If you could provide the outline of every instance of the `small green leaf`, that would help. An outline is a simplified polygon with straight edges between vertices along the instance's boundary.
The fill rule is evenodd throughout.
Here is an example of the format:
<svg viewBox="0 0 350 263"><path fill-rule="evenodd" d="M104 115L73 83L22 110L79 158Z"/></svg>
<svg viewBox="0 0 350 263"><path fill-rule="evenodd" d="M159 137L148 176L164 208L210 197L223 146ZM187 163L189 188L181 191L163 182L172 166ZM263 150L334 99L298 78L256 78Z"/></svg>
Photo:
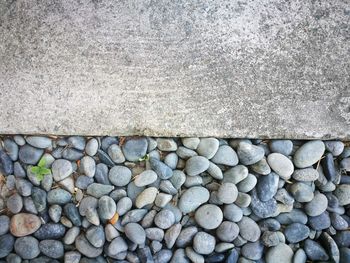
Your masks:
<svg viewBox="0 0 350 263"><path fill-rule="evenodd" d="M34 166L31 168L31 172L35 174L39 174L40 172L40 167L36 166Z"/></svg>
<svg viewBox="0 0 350 263"><path fill-rule="evenodd" d="M42 174L36 174L36 178L40 181L42 181L44 177L44 175Z"/></svg>
<svg viewBox="0 0 350 263"><path fill-rule="evenodd" d="M145 161L149 160L149 154L146 154L145 156L139 159L140 163L141 161Z"/></svg>
<svg viewBox="0 0 350 263"><path fill-rule="evenodd" d="M40 174L45 175L52 173L51 172L51 170L47 168L40 167Z"/></svg>
<svg viewBox="0 0 350 263"><path fill-rule="evenodd" d="M38 165L40 167L45 167L46 165L46 159L43 157L42 157L39 162Z"/></svg>

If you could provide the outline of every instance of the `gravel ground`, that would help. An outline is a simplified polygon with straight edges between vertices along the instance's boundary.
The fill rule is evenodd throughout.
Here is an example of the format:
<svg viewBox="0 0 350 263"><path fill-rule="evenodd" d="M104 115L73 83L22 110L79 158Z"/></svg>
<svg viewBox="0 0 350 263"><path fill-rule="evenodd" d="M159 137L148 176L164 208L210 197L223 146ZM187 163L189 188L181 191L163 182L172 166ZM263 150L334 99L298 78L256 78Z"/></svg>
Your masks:
<svg viewBox="0 0 350 263"><path fill-rule="evenodd" d="M98 137L65 137L23 136L1 136L0 144L0 262L221 262L266 262L270 263L318 261L323 262L350 262L350 146L340 141L309 141L194 138Z"/></svg>

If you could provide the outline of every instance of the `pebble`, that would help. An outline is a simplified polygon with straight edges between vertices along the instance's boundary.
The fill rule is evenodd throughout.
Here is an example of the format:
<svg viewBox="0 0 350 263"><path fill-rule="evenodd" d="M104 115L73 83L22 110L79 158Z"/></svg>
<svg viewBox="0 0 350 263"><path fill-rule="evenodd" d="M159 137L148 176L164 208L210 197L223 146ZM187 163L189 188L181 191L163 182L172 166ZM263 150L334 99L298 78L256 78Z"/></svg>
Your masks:
<svg viewBox="0 0 350 263"><path fill-rule="evenodd" d="M265 153L263 148L254 145L243 141L239 143L237 150L237 154L239 158L239 161L244 165L251 165L258 162L264 157Z"/></svg>
<svg viewBox="0 0 350 263"><path fill-rule="evenodd" d="M70 176L73 172L73 168L71 162L63 159L58 159L53 162L51 170L52 170L53 177L56 182L59 181L60 181Z"/></svg>
<svg viewBox="0 0 350 263"><path fill-rule="evenodd" d="M79 263L81 258L81 254L79 252L75 251L69 251L64 254L64 262L67 263Z"/></svg>
<svg viewBox="0 0 350 263"><path fill-rule="evenodd" d="M244 216L241 221L237 223L239 227L240 235L241 236L248 241L252 242L256 242L259 238L261 234L260 228L259 227L256 223L255 221L248 217Z"/></svg>
<svg viewBox="0 0 350 263"><path fill-rule="evenodd" d="M314 141L310 141L302 145L295 153L293 159L294 165L299 168L305 168L311 166L320 160L325 150L325 146L323 142L321 141L316 140Z"/></svg>
<svg viewBox="0 0 350 263"><path fill-rule="evenodd" d="M39 229L41 225L41 221L39 217L35 215L26 213L18 213L20 214L13 215L10 222L10 230L11 234L17 237L21 237L29 235L33 233Z"/></svg>
<svg viewBox="0 0 350 263"><path fill-rule="evenodd" d="M178 207L181 211L182 213L186 214L192 212L197 209L200 205L208 201L210 196L209 192L206 188L199 186L195 186L190 188L183 192L178 203Z"/></svg>
<svg viewBox="0 0 350 263"><path fill-rule="evenodd" d="M225 204L230 204L237 200L238 192L236 185L232 183L224 183L220 185L220 186L217 193L217 196L220 201Z"/></svg>
<svg viewBox="0 0 350 263"><path fill-rule="evenodd" d="M182 171L178 170L174 170L173 172L173 176L169 179L172 184L176 190L179 190L186 180L186 176Z"/></svg>
<svg viewBox="0 0 350 263"><path fill-rule="evenodd" d="M103 220L108 220L112 218L116 212L116 204L114 200L110 197L108 196L102 196L98 201L98 211L99 217Z"/></svg>
<svg viewBox="0 0 350 263"><path fill-rule="evenodd" d="M201 137L200 142L196 150L197 152L200 156L203 156L208 159L212 159L218 150L219 146L219 141L215 138L202 138Z"/></svg>
<svg viewBox="0 0 350 263"><path fill-rule="evenodd" d="M124 230L125 230L125 234L128 239L134 243L140 245L145 243L146 239L146 234L142 226L136 223L128 223L127 225L126 223Z"/></svg>
<svg viewBox="0 0 350 263"><path fill-rule="evenodd" d="M343 153L344 147L344 143L340 141L326 141L324 142L326 150L332 154L334 156L338 156Z"/></svg>
<svg viewBox="0 0 350 263"><path fill-rule="evenodd" d="M51 258L57 259L63 257L64 255L64 249L63 245L60 241L54 240L44 240L39 243L39 248L41 252L42 253L47 256Z"/></svg>
<svg viewBox="0 0 350 263"><path fill-rule="evenodd" d="M77 208L73 203L69 203L64 206L64 212L67 217L73 224L73 225L77 226L81 226L81 218Z"/></svg>
<svg viewBox="0 0 350 263"><path fill-rule="evenodd" d="M238 262L239 254L236 249L232 249L229 254L225 262L226 263L236 263Z"/></svg>
<svg viewBox="0 0 350 263"><path fill-rule="evenodd" d="M186 255L191 261L192 262L200 263L204 263L204 257L201 255L195 252L191 247L187 247L185 250Z"/></svg>
<svg viewBox="0 0 350 263"><path fill-rule="evenodd" d="M96 155L99 145L98 141L94 138L91 139L87 142L85 147L85 151L87 155L92 156Z"/></svg>
<svg viewBox="0 0 350 263"><path fill-rule="evenodd" d="M256 163L250 166L250 167L255 173L263 175L269 175L267 174L271 173L271 169L265 157Z"/></svg>
<svg viewBox="0 0 350 263"><path fill-rule="evenodd" d="M96 198L100 198L101 197L109 194L115 187L111 185L107 185L95 183L91 183L87 188L86 194L87 192L87 194L92 196Z"/></svg>
<svg viewBox="0 0 350 263"><path fill-rule="evenodd" d="M148 146L148 144L147 139L143 137L138 137L140 138L132 138L128 140L123 144L122 149L124 155L126 159L127 160L133 162L139 161L139 159L143 158L146 154Z"/></svg>
<svg viewBox="0 0 350 263"><path fill-rule="evenodd" d="M6 153L10 158L12 161L16 161L18 158L18 153L19 149L18 145L12 140L10 139L6 139L3 141L4 145L4 149ZM0 155L1 156L1 152ZM0 158L1 161L1 157Z"/></svg>
<svg viewBox="0 0 350 263"><path fill-rule="evenodd" d="M115 164L114 163L109 156L109 155L100 149L98 149L97 154L98 157L101 162L102 163L108 166L109 167L113 167Z"/></svg>
<svg viewBox="0 0 350 263"><path fill-rule="evenodd" d="M306 239L304 243L304 250L308 258L309 259L313 261L327 261L329 258L328 254L322 246L316 242L310 239Z"/></svg>
<svg viewBox="0 0 350 263"><path fill-rule="evenodd" d="M10 225L10 219L9 217L5 215L1 215L0 218L0 236L4 235L5 234L9 231Z"/></svg>
<svg viewBox="0 0 350 263"><path fill-rule="evenodd" d="M125 251L128 249L128 245L127 244L123 238L119 236L120 237L116 237L109 245L108 250L107 248L108 254L115 255Z"/></svg>
<svg viewBox="0 0 350 263"><path fill-rule="evenodd" d="M136 199L135 204L137 208L142 208L147 205L152 204L154 202L158 192L158 189L154 187L149 187L144 190L138 195Z"/></svg>
<svg viewBox="0 0 350 263"><path fill-rule="evenodd" d="M121 216L123 215L131 209L132 205L132 200L128 197L123 197L117 202L116 207L116 211L120 217Z"/></svg>
<svg viewBox="0 0 350 263"><path fill-rule="evenodd" d="M204 255L208 255L214 251L216 242L214 237L211 235L205 232L199 232L194 236L193 243L193 249L198 253Z"/></svg>
<svg viewBox="0 0 350 263"><path fill-rule="evenodd" d="M59 239L63 237L65 233L66 229L65 228L62 224L58 223L59 224L53 223L45 223L47 224L43 224L34 234L35 237L40 240L49 239Z"/></svg>
<svg viewBox="0 0 350 263"><path fill-rule="evenodd" d="M293 142L289 140L271 140L269 144L270 150L275 153L279 153L285 155L285 156L289 156L292 152L293 148Z"/></svg>
<svg viewBox="0 0 350 263"><path fill-rule="evenodd" d="M17 193L15 193L9 197L8 198L6 203L7 207L11 213L15 214L20 212L22 210L23 206L23 202L22 197Z"/></svg>
<svg viewBox="0 0 350 263"><path fill-rule="evenodd" d="M136 186L140 187L148 185L154 183L157 179L157 174L152 170L148 170L144 171L140 174L136 176L134 182Z"/></svg>
<svg viewBox="0 0 350 263"><path fill-rule="evenodd" d="M268 249L265 258L266 262L271 263L278 263L282 262L287 263L292 263L293 257L293 250L287 245L283 243L280 243L276 246L272 247Z"/></svg>
<svg viewBox="0 0 350 263"><path fill-rule="evenodd" d="M100 163L96 165L96 169L95 173L94 178L96 182L102 184L109 185L110 183L108 176L108 167L107 165L103 163ZM93 179L92 177L91 179Z"/></svg>
<svg viewBox="0 0 350 263"><path fill-rule="evenodd" d="M89 257L90 258L94 258L98 256L102 253L103 249L104 248L97 248L90 244L83 234L82 234L78 236L75 241L75 246L78 251L85 256ZM112 241L111 245L113 243Z"/></svg>
<svg viewBox="0 0 350 263"><path fill-rule="evenodd" d="M16 254L20 256L23 259L33 259L37 257L40 253L39 244L38 240L33 237L29 236L25 237L21 237L17 239L14 245L14 247Z"/></svg>
<svg viewBox="0 0 350 263"><path fill-rule="evenodd" d="M285 180L289 180L294 171L294 167L292 161L284 155L279 153L272 153L268 155L267 160L269 165L274 172L278 174L281 178Z"/></svg>
<svg viewBox="0 0 350 263"><path fill-rule="evenodd" d="M220 225L216 230L216 234L218 238L222 241L227 242L231 242L235 239L236 239L239 233L239 228L237 224L233 222L227 221L225 221L220 224Z"/></svg>
<svg viewBox="0 0 350 263"><path fill-rule="evenodd" d="M25 171L19 162L15 162L13 168L13 173L17 178L21 177L19 178L24 178L26 176L26 172Z"/></svg>
<svg viewBox="0 0 350 263"><path fill-rule="evenodd" d="M125 214L121 222L121 225L124 225L131 222L138 222L142 220L147 213L148 211L145 209L135 209L131 210Z"/></svg>
<svg viewBox="0 0 350 263"><path fill-rule="evenodd" d="M306 202L310 202L314 197L314 193L312 187L304 183L300 182L298 182L293 184L292 184L290 188L290 192L293 196L297 202L302 202L302 203Z"/></svg>
<svg viewBox="0 0 350 263"><path fill-rule="evenodd" d="M276 212L278 207L277 204L276 200L273 198L269 199L268 201L264 202L259 199L257 195L256 190L252 190L251 195L251 202L250 206L255 215L256 215L261 218L265 218L273 216Z"/></svg>
<svg viewBox="0 0 350 263"><path fill-rule="evenodd" d="M297 243L301 241L306 239L309 236L310 232L309 228L306 226L300 223L292 223L285 228L284 233L285 236L289 243Z"/></svg>
<svg viewBox="0 0 350 263"><path fill-rule="evenodd" d="M266 231L262 233L261 239L262 243L267 247L271 247L276 246L280 243L279 236L277 233L277 232L270 231Z"/></svg>
<svg viewBox="0 0 350 263"><path fill-rule="evenodd" d="M154 227L149 228L145 229L146 237L151 240L162 241L164 237L164 231L162 229Z"/></svg>
<svg viewBox="0 0 350 263"><path fill-rule="evenodd" d="M286 225L292 224L293 223L297 223L306 224L308 220L308 218L307 216L302 210L298 209L294 209L290 212L286 213L282 213L276 217L279 223Z"/></svg>
<svg viewBox="0 0 350 263"><path fill-rule="evenodd" d="M257 181L256 190L258 196L261 201L265 202L271 199L277 192L278 187L279 177L278 175L274 173L270 173L269 175L262 176L261 175Z"/></svg>
<svg viewBox="0 0 350 263"><path fill-rule="evenodd" d="M95 161L92 157L88 156L84 156L80 161L80 168L79 166L81 173L82 173L89 177L93 177L95 174L96 169L96 165Z"/></svg>
<svg viewBox="0 0 350 263"><path fill-rule="evenodd" d="M341 248L339 249L340 255L340 263L346 263L350 262L350 248Z"/></svg>
<svg viewBox="0 0 350 263"><path fill-rule="evenodd" d="M248 174L248 176L242 181L238 183L237 188L239 192L247 193L251 191L256 185L257 184L257 180L256 176L252 175L253 174Z"/></svg>
<svg viewBox="0 0 350 263"><path fill-rule="evenodd" d="M234 166L238 164L238 157L236 153L230 146L226 145L223 145L219 147L215 155L211 158L211 162L218 164L230 166Z"/></svg>
<svg viewBox="0 0 350 263"><path fill-rule="evenodd" d="M65 235L63 239L64 244L69 245L73 244L75 241L75 240L80 233L80 229L81 228L74 226L68 230Z"/></svg>
<svg viewBox="0 0 350 263"><path fill-rule="evenodd" d="M246 166L240 165L238 165L224 172L224 175L223 182L231 182L229 183L237 184L247 178L248 174L248 169Z"/></svg>
<svg viewBox="0 0 350 263"><path fill-rule="evenodd" d="M205 229L214 229L218 227L221 223L223 219L223 214L221 210L218 206L211 204L205 204L196 210L195 215L195 219L198 224L199 225Z"/></svg>
<svg viewBox="0 0 350 263"><path fill-rule="evenodd" d="M182 142L184 146L190 149L196 150L200 142L200 139L198 138L182 138Z"/></svg>
<svg viewBox="0 0 350 263"><path fill-rule="evenodd" d="M223 214L224 218L233 222L238 222L242 219L243 215L241 208L234 204L229 204L224 206Z"/></svg>
<svg viewBox="0 0 350 263"><path fill-rule="evenodd" d="M166 138L157 138L156 140L157 144L157 148L161 151L165 151L167 152L171 151L175 151L177 150L177 146L176 142L172 139Z"/></svg>
<svg viewBox="0 0 350 263"><path fill-rule="evenodd" d="M157 214L154 219L154 224L158 227L162 229L167 229L171 227L175 222L175 216L173 212L167 209L164 209L157 213Z"/></svg>
<svg viewBox="0 0 350 263"><path fill-rule="evenodd" d="M211 162L209 162L209 166L207 170L207 173L211 175L214 179L222 180L223 178L223 174L221 170L218 166Z"/></svg>
<svg viewBox="0 0 350 263"><path fill-rule="evenodd" d="M52 140L50 138L41 136L29 136L25 138L28 144L34 147L43 149L48 148L52 146Z"/></svg>
<svg viewBox="0 0 350 263"><path fill-rule="evenodd" d="M264 247L260 242L256 242L250 243L251 242L244 244L241 251L242 255L248 259L253 260L259 260L262 258L263 254Z"/></svg>
<svg viewBox="0 0 350 263"><path fill-rule="evenodd" d="M176 152L176 153L181 159L186 160L194 156L195 156L199 155L193 150L187 148L183 146L179 146Z"/></svg>
<svg viewBox="0 0 350 263"><path fill-rule="evenodd" d="M325 195L320 193L316 193L311 201L305 205L305 211L307 215L312 216L317 216L323 213L327 208L328 204L328 200Z"/></svg>
<svg viewBox="0 0 350 263"><path fill-rule="evenodd" d="M172 195L176 195L177 194L177 190L172 184L169 180L162 180L159 185L159 189L164 192ZM157 186L156 184L155 186Z"/></svg>
<svg viewBox="0 0 350 263"><path fill-rule="evenodd" d="M174 246L175 242L179 235L181 231L182 227L182 225L178 223L169 228L165 233L164 238L165 243L168 249L170 249Z"/></svg>
<svg viewBox="0 0 350 263"><path fill-rule="evenodd" d="M329 228L331 226L331 222L330 217L327 211L326 211L321 214L317 216L309 216L308 219L308 225L313 229L318 231L321 230Z"/></svg>
<svg viewBox="0 0 350 263"><path fill-rule="evenodd" d="M19 152L19 156L18 156L20 161L26 164L36 165L39 161L44 152L44 150L36 148L26 144L26 145L20 147ZM0 156L1 158L1 154Z"/></svg>
<svg viewBox="0 0 350 263"><path fill-rule="evenodd" d="M4 257L8 256L13 249L13 248L15 241L14 237L13 236L9 234L5 234L0 236L0 258L4 258Z"/></svg>
<svg viewBox="0 0 350 263"><path fill-rule="evenodd" d="M162 208L164 207L172 200L173 196L169 194L162 193L158 193L155 200L155 205Z"/></svg>
<svg viewBox="0 0 350 263"><path fill-rule="evenodd" d="M91 226L86 232L85 237L86 235L86 238L94 247L99 248L103 246L105 242L105 235L104 228L101 226Z"/></svg>
<svg viewBox="0 0 350 263"><path fill-rule="evenodd" d="M50 190L47 195L47 202L50 204L56 204L63 205L71 201L72 195L67 191L63 189L57 188L56 189Z"/></svg>
<svg viewBox="0 0 350 263"><path fill-rule="evenodd" d="M111 168L109 172L109 179L112 184L116 186L124 186L128 184L129 183L131 179L132 173L130 169L124 166L115 166Z"/></svg>
<svg viewBox="0 0 350 263"><path fill-rule="evenodd" d="M67 148L62 151L62 157L70 161L75 161L80 160L84 156L83 152L80 151L76 149L71 148Z"/></svg>
<svg viewBox="0 0 350 263"><path fill-rule="evenodd" d="M188 226L190 227L183 228L180 233L176 241L176 246L182 248L183 248L191 244L194 237L198 231L198 228L195 226Z"/></svg>
<svg viewBox="0 0 350 263"><path fill-rule="evenodd" d="M339 205L343 206L348 205L350 204L350 184L342 184L337 186L334 192L334 195L338 198L339 202Z"/></svg>
<svg viewBox="0 0 350 263"><path fill-rule="evenodd" d="M337 230L346 230L349 226L348 222L340 215L336 213L331 213L330 216L331 223L333 227Z"/></svg>
<svg viewBox="0 0 350 263"><path fill-rule="evenodd" d="M317 180L319 176L319 174L317 170L312 168L307 168L303 169L299 169L295 170L292 176L295 180L299 181L308 182Z"/></svg>
<svg viewBox="0 0 350 263"><path fill-rule="evenodd" d="M78 150L83 151L85 149L86 141L85 143L85 138L81 136L72 136L67 139L67 143L70 144L68 145Z"/></svg>

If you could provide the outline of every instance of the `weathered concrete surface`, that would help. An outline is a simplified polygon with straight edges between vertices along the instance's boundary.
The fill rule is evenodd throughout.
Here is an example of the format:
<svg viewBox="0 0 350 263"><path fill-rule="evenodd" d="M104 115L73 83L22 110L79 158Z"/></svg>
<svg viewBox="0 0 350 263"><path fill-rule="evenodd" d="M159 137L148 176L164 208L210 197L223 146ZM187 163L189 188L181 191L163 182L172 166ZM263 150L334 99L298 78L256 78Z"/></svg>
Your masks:
<svg viewBox="0 0 350 263"><path fill-rule="evenodd" d="M348 0L327 1L290 1L278 0L234 1L230 0L198 1L173 0L163 1L118 1L112 0L66 1L2 0L0 7L0 133L102 134L128 135L139 134L159 136L202 136L237 137L350 138L350 49L350 5Z"/></svg>

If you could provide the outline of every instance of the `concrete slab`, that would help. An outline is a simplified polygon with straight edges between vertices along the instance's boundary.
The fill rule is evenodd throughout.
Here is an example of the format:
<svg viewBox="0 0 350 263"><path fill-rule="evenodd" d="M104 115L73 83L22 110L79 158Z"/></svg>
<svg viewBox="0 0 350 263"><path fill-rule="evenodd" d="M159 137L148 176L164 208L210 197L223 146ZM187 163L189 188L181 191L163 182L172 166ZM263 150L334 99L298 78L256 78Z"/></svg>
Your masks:
<svg viewBox="0 0 350 263"><path fill-rule="evenodd" d="M349 1L290 1L278 0L234 1L230 0L200 1L167 0L157 1L142 0L134 1L95 0L87 1L65 1L3 0L0 4L0 133L37 133L99 135L109 134L114 135L189 136L297 138L337 138L350 139L350 90L349 86L350 66L349 38L350 22Z"/></svg>

